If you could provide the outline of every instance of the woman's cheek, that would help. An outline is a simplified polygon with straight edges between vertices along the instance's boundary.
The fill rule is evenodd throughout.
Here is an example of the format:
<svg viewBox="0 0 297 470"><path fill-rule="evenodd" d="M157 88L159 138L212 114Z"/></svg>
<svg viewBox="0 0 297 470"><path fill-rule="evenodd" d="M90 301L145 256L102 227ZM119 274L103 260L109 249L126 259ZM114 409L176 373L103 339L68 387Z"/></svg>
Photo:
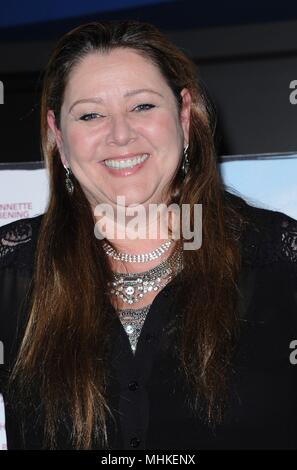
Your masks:
<svg viewBox="0 0 297 470"><path fill-rule="evenodd" d="M91 139L89 135L88 135L84 132L73 131L68 133L68 146L73 156L82 157L88 155L92 146L92 142L96 139Z"/></svg>

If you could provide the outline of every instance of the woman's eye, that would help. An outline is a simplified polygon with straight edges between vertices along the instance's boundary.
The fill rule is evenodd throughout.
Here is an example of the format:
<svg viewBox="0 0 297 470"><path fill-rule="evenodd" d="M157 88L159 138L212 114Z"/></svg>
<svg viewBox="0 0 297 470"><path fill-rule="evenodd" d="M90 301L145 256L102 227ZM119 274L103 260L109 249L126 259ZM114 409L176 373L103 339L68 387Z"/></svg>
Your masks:
<svg viewBox="0 0 297 470"><path fill-rule="evenodd" d="M133 109L135 110L140 111L145 111L155 107L155 105L149 104L141 104L137 106Z"/></svg>
<svg viewBox="0 0 297 470"><path fill-rule="evenodd" d="M90 113L82 115L79 119L84 121L88 121L96 119L98 117L103 117L99 114L97 113Z"/></svg>

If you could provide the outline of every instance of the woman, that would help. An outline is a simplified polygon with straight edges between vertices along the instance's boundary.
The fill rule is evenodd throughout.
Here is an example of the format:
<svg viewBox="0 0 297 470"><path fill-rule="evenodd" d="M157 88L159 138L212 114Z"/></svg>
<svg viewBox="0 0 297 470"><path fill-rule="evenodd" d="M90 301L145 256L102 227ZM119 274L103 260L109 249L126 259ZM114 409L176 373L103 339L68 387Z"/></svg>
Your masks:
<svg viewBox="0 0 297 470"><path fill-rule="evenodd" d="M8 448L27 449L180 449L297 448L297 369L290 361L290 344L297 336L297 289L296 284L297 222L281 213L255 208L225 190L217 170L209 105L197 82L195 65L153 26L137 22L88 23L66 34L53 51L45 73L41 112L42 146L50 177L50 200L45 214L1 227L0 272L1 338L5 346L5 365L1 372L1 390L5 400ZM147 210L152 203L188 205L192 227L195 204L203 204L202 245L199 249L183 250L184 237L175 240L169 223L169 239L147 236L149 223L145 224L146 237L134 239L114 237L109 221L104 240L93 234L96 221L101 231L104 224L95 209L103 203L117 212L130 205ZM125 197L124 203L118 204L118 196Z"/></svg>

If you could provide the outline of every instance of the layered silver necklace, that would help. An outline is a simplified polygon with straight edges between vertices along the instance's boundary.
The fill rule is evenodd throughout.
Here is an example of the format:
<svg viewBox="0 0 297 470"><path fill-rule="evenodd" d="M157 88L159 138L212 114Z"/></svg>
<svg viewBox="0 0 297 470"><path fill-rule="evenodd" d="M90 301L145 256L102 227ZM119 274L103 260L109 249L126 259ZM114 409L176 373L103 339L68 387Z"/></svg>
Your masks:
<svg viewBox="0 0 297 470"><path fill-rule="evenodd" d="M120 297L126 304L136 304L143 299L146 294L153 291L157 291L162 288L175 276L183 269L183 251L180 247L172 253L169 257L157 266L146 271L130 273L124 273L114 272L112 281L108 283L109 291L111 295ZM133 354L135 353L138 339L144 322L151 305L150 304L138 309L118 309L117 312L120 320L128 336ZM140 258L150 256L150 252L140 255L130 255L117 252L112 248L113 252L109 251L110 255L115 259L120 259L117 257L127 255L127 262L134 262L135 256ZM157 257L161 256L162 252L159 250ZM132 261L128 260L128 256L132 256ZM172 242L169 245L167 241L168 249ZM107 250L108 246L103 249Z"/></svg>
<svg viewBox="0 0 297 470"><path fill-rule="evenodd" d="M147 293L161 289L172 279L174 275L182 269L183 262L182 249L177 249L168 258L155 267L143 272L125 273L114 272L112 281L108 283L111 295L117 296L130 305L135 304L142 300Z"/></svg>

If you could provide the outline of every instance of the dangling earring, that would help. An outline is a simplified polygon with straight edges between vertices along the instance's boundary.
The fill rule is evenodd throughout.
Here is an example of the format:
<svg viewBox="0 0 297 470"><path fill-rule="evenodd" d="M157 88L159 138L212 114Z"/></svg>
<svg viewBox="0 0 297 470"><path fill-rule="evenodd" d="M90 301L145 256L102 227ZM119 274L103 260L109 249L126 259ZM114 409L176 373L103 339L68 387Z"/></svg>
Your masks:
<svg viewBox="0 0 297 470"><path fill-rule="evenodd" d="M188 150L189 145L187 144L183 151L183 158L182 169L184 176L185 177L189 169L189 162L187 150Z"/></svg>
<svg viewBox="0 0 297 470"><path fill-rule="evenodd" d="M70 168L69 168L64 165L63 165L66 171L65 185L66 189L70 196L71 194L72 196L74 189L74 185L72 180L71 177L72 172Z"/></svg>

